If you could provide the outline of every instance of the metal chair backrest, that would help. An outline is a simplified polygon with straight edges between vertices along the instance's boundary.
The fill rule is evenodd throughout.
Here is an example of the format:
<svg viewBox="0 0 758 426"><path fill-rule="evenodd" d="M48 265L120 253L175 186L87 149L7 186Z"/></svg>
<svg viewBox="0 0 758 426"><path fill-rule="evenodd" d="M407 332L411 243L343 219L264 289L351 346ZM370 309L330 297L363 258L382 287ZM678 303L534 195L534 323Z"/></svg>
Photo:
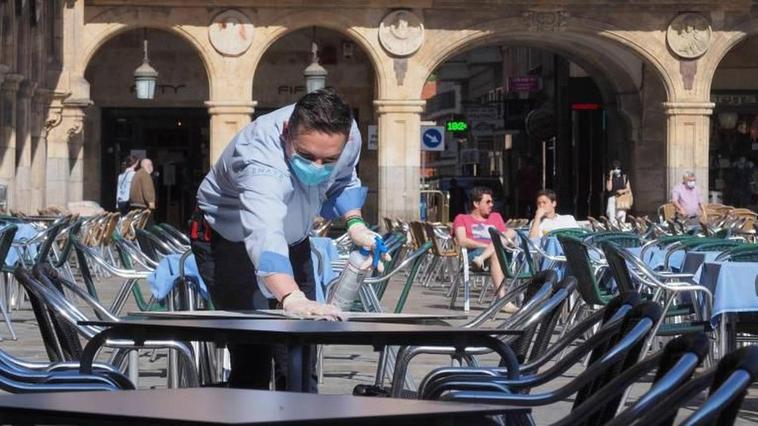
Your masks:
<svg viewBox="0 0 758 426"><path fill-rule="evenodd" d="M427 241L427 237L422 223L418 221L412 221L409 225L413 248L417 249L421 247Z"/></svg>
<svg viewBox="0 0 758 426"><path fill-rule="evenodd" d="M175 252L166 243L147 230L138 228L135 231L135 236L140 248L147 256L156 261L160 261L161 258Z"/></svg>
<svg viewBox="0 0 758 426"><path fill-rule="evenodd" d="M643 415L636 418L638 424L672 425L680 408L684 406L704 390L709 389L708 398L698 406L694 413L679 424L688 426L699 425L733 425L749 386L758 378L758 346L746 346L724 356L716 367L705 371L677 389L660 398L654 406L645 411ZM620 426L630 424L613 421L613 426Z"/></svg>
<svg viewBox="0 0 758 426"><path fill-rule="evenodd" d="M0 267L5 267L5 261L12 248L13 241L18 228L15 224L8 224L0 228Z"/></svg>
<svg viewBox="0 0 758 426"><path fill-rule="evenodd" d="M758 244L742 244L744 245L737 246L725 251L714 260L718 261L745 262L758 262Z"/></svg>
<svg viewBox="0 0 758 426"><path fill-rule="evenodd" d="M553 425L555 426L602 424L609 422L627 425L632 423L659 399L664 395L676 389L689 379L708 353L709 343L707 336L703 333L694 333L680 336L668 342L662 351L650 356L636 364L615 378L580 405L574 408L570 414ZM640 397L635 403L614 419L621 396L629 386L641 380L655 369L655 375L651 389Z"/></svg>
<svg viewBox="0 0 758 426"><path fill-rule="evenodd" d="M191 242L188 236L178 229L172 225L167 223L162 223L157 226L159 226L174 237L177 240L183 244L190 245Z"/></svg>
<svg viewBox="0 0 758 426"><path fill-rule="evenodd" d="M588 246L582 241L574 237L560 234L557 238L563 249L571 274L576 277L578 284L577 289L584 302L590 305L605 305L611 298L602 293L591 264L591 259L588 250Z"/></svg>
<svg viewBox="0 0 758 426"><path fill-rule="evenodd" d="M58 257L57 261L53 261L53 265L57 268L63 267L68 261L71 251L73 248L73 243L72 236L77 237L80 235L82 226L84 219L78 218L59 234L65 238L60 251L57 255Z"/></svg>
<svg viewBox="0 0 758 426"><path fill-rule="evenodd" d="M55 362L77 360L81 357L82 349L78 339L68 339L70 328L45 301L45 292L40 283L36 281L30 272L20 264L13 273L16 279L26 291L47 353L50 361Z"/></svg>
<svg viewBox="0 0 758 426"><path fill-rule="evenodd" d="M522 329L523 333L518 337L509 343L516 355L520 363L522 363L529 359L529 350L536 335L540 324L530 320L538 308L549 300L549 299L560 287L557 280L557 274L553 271L542 271L527 281L527 286L523 293L524 300L521 308L518 312L498 326L498 328L513 328ZM547 291L543 290L547 287Z"/></svg>
<svg viewBox="0 0 758 426"><path fill-rule="evenodd" d="M673 203L667 203L660 206L658 210L659 217L662 221L666 221L675 217L676 213L676 208Z"/></svg>
<svg viewBox="0 0 758 426"><path fill-rule="evenodd" d="M435 226L431 223L426 222L422 224L428 239L432 244L431 248L432 252L435 256L445 256L451 251L443 249L440 244L440 242L436 236L435 231ZM457 253L457 249L453 251Z"/></svg>
<svg viewBox="0 0 758 426"><path fill-rule="evenodd" d="M734 424L737 414L750 386L758 380L758 346L746 346L728 354L719 363L713 381L709 388L709 397L692 415L685 420L683 424L690 425L711 423L709 424L727 425Z"/></svg>
<svg viewBox="0 0 758 426"><path fill-rule="evenodd" d="M590 232L582 228L566 228L562 229L559 229L551 231L546 234L547 237L570 236L575 237L586 237Z"/></svg>
<svg viewBox="0 0 758 426"><path fill-rule="evenodd" d="M636 234L627 232L605 232L593 234L584 239L584 242L589 244L598 245L604 242L612 242L619 246L628 248L635 247L640 247L642 244L642 240L640 236Z"/></svg>
<svg viewBox="0 0 758 426"><path fill-rule="evenodd" d="M515 276L519 273L519 268L516 267L512 250L506 249L502 239L506 238L504 234L492 226L489 230L491 241L494 247L496 257L501 267L502 272L506 278L519 278ZM531 271L527 271L524 276L528 276ZM492 283L495 285L499 285L499 283Z"/></svg>
<svg viewBox="0 0 758 426"><path fill-rule="evenodd" d="M46 261L58 235L69 223L71 219L71 216L67 216L53 222L47 229L45 233L45 239L40 245L34 261L35 264L41 263Z"/></svg>
<svg viewBox="0 0 758 426"><path fill-rule="evenodd" d="M521 230L516 231L520 241L520 246L526 263L529 269L530 273L534 274L541 269L537 263L532 255L529 244L529 238L527 234Z"/></svg>
<svg viewBox="0 0 758 426"><path fill-rule="evenodd" d="M554 291L552 299L545 304L551 307L540 320L539 324L539 328L533 340L531 348L527 356L524 357L525 361L534 361L544 354L554 334L559 319L570 296L576 288L577 280L572 276L566 276L559 282L554 285Z"/></svg>
<svg viewBox="0 0 758 426"><path fill-rule="evenodd" d="M602 369L602 373L595 379L581 388L577 393L574 401L573 408L577 408L616 377L636 364L645 345L645 341L662 315L662 309L660 305L654 302L642 302L631 309L624 319L618 333L613 336L604 343L597 346L590 355L588 369L582 374L586 374L594 368ZM605 406L600 408L604 411L615 411L621 396L615 403L613 408L613 401ZM627 347L622 355L617 351L621 347Z"/></svg>
<svg viewBox="0 0 758 426"><path fill-rule="evenodd" d="M609 242L603 242L601 246L618 289L620 293L632 292L637 290L633 280L632 275L624 258L619 251L624 249L619 247L615 243Z"/></svg>

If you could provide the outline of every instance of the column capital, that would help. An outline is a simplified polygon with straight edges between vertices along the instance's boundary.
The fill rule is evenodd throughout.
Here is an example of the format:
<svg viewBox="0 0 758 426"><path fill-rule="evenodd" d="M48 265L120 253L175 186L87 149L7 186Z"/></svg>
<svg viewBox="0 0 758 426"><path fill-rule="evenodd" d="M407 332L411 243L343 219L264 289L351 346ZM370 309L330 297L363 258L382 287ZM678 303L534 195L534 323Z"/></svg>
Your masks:
<svg viewBox="0 0 758 426"><path fill-rule="evenodd" d="M377 114L398 113L408 113L421 114L424 110L426 104L426 100L414 99L378 99L373 102L377 110Z"/></svg>
<svg viewBox="0 0 758 426"><path fill-rule="evenodd" d="M670 116L675 115L706 116L711 116L715 107L715 103L711 102L664 102L663 104L666 114Z"/></svg>
<svg viewBox="0 0 758 426"><path fill-rule="evenodd" d="M205 102L205 104L208 108L208 114L213 115L229 114L232 115L251 115L254 111L258 101L218 101L210 100Z"/></svg>
<svg viewBox="0 0 758 426"><path fill-rule="evenodd" d="M20 74L11 73L9 74L5 74L4 79L2 85L2 90L5 92L15 93L19 88L21 83L24 79L24 76Z"/></svg>

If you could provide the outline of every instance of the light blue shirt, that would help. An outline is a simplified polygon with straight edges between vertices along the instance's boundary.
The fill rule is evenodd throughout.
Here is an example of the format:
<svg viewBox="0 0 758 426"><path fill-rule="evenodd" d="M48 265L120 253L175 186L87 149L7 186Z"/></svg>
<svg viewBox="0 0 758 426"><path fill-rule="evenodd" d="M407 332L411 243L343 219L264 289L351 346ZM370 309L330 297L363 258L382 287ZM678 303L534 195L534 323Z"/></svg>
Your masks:
<svg viewBox="0 0 758 426"><path fill-rule="evenodd" d="M233 138L202 182L197 193L198 204L210 226L228 241L243 242L260 278L280 272L293 276L288 246L301 242L309 234L314 218L319 214L328 219L342 216L348 211L362 207L368 191L361 186L355 168L359 160L361 137L354 121L346 145L329 179L323 184L312 186L303 185L291 170L285 155L282 134L284 124L293 113L293 104L257 118ZM259 285L266 295L270 296L264 285Z"/></svg>

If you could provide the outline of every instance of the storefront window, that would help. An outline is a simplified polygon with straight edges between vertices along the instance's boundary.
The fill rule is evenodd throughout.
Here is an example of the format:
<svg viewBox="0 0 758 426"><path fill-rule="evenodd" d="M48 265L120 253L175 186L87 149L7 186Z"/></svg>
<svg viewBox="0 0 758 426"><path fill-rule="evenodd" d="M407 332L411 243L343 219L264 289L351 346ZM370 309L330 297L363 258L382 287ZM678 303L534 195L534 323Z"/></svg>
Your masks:
<svg viewBox="0 0 758 426"><path fill-rule="evenodd" d="M712 99L716 105L712 121L710 143L709 202L728 204L737 207L753 208L758 198L758 168L754 167L758 160L758 92L721 91L712 93Z"/></svg>

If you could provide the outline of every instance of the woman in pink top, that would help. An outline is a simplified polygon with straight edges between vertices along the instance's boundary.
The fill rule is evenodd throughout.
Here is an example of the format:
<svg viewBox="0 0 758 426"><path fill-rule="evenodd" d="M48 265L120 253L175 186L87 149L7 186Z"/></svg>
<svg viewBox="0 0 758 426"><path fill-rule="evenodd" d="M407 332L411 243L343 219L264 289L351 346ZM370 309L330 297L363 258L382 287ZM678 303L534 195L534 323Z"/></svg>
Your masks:
<svg viewBox="0 0 758 426"><path fill-rule="evenodd" d="M489 229L494 227L513 240L517 237L514 231L506 228L505 224L500 214L492 211L493 207L492 191L485 187L476 187L471 190L472 210L470 214L459 214L455 219L453 225L454 235L459 245L467 249L469 260L482 269L486 261L489 266L492 281L497 287L500 298L505 296L504 276L502 267L494 253L494 246L491 240ZM518 308L510 303L503 308L507 312L515 312Z"/></svg>

